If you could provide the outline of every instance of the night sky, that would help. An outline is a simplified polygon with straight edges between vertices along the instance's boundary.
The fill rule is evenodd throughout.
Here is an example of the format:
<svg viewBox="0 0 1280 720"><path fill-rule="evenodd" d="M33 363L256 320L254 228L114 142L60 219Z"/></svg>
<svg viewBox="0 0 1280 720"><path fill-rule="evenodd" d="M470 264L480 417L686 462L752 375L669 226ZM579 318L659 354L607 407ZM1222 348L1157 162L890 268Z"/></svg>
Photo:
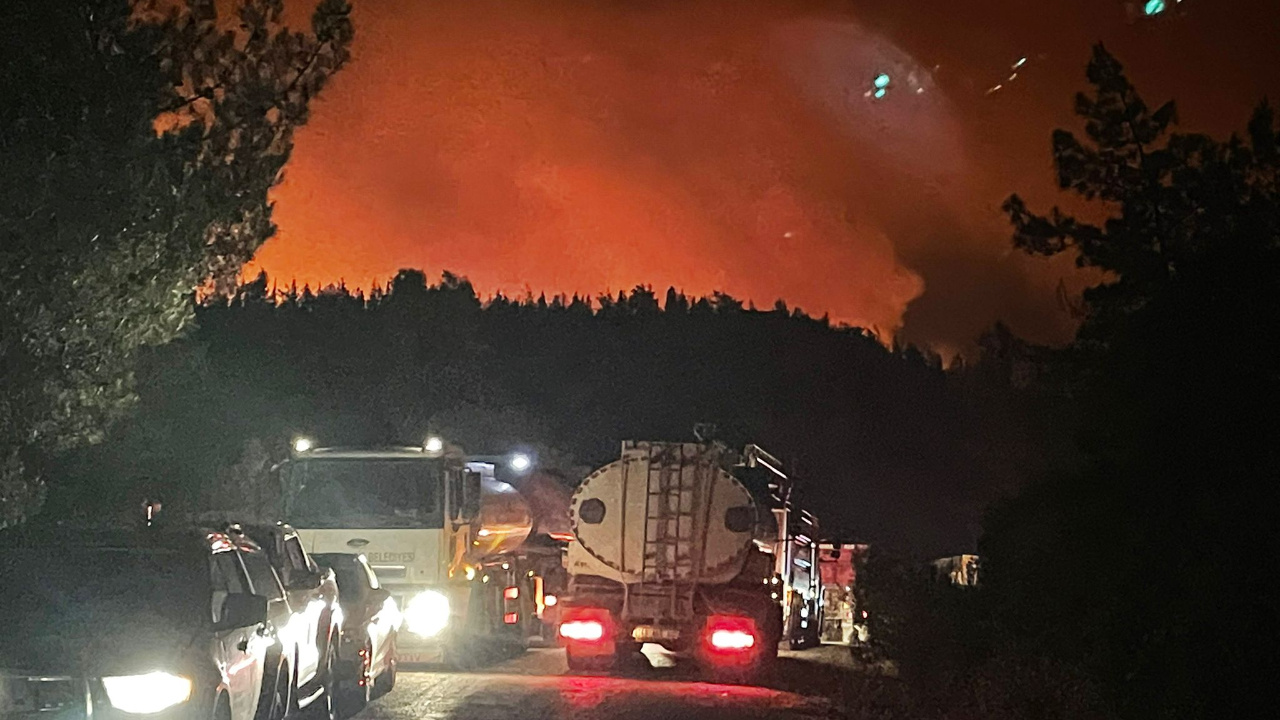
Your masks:
<svg viewBox="0 0 1280 720"><path fill-rule="evenodd" d="M352 61L319 100L275 195L279 234L262 249L257 262L279 280L366 287L405 266L466 274L482 293L596 293L644 284L699 294L718 289L767 307L780 297L804 310L957 351L998 318L1036 340L1065 340L1072 318L1054 297L1060 282L1075 291L1087 281L1066 259L1051 262L1013 254L999 203L1014 190L1040 208L1056 201L1048 139L1053 127L1076 127L1070 110L1093 42L1101 40L1122 60L1150 105L1176 97L1183 129L1224 133L1244 127L1250 109L1263 95L1280 96L1280 1L1183 0L1153 19L1121 0L967 0L758 1L754 0L424 2L420 0L354 0L357 38ZM881 72L890 78L882 98L870 94Z"/></svg>

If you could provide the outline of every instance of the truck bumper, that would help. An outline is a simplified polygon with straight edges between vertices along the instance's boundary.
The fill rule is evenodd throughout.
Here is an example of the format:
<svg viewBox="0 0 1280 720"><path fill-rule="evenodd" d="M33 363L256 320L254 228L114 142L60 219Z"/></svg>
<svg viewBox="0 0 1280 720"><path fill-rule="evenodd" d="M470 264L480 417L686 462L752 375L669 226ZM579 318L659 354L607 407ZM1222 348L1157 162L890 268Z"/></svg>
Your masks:
<svg viewBox="0 0 1280 720"><path fill-rule="evenodd" d="M443 643L439 641L415 643L412 634L403 631L397 638L397 662L402 665L432 665L442 663L445 659Z"/></svg>
<svg viewBox="0 0 1280 720"><path fill-rule="evenodd" d="M424 637L411 631L407 619L402 620L396 635L396 650L397 662L402 665L437 664L443 661L445 644L450 636L455 617L450 617L448 624L436 635ZM407 612L408 605L413 598L424 591L436 591L448 597L451 605L454 601L449 588L439 586L419 585L396 585L388 584L384 585L390 592L402 614Z"/></svg>

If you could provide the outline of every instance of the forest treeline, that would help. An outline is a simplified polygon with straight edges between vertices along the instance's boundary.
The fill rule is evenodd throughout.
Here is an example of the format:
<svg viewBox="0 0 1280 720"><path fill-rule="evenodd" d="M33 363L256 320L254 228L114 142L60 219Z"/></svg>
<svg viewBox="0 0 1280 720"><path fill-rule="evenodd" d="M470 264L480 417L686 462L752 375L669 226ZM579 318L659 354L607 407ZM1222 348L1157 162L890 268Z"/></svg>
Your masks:
<svg viewBox="0 0 1280 720"><path fill-rule="evenodd" d="M325 444L418 444L429 432L441 434L479 454L527 448L571 481L615 457L621 440L635 438L693 440L695 424L712 424L727 443L756 442L786 458L800 479L804 497L833 535L868 538L938 555L974 548L983 508L1030 472L1044 471L1072 454L1062 432L1064 406L1026 383L1030 350L1002 327L984 337L982 358L945 369L941 357L912 346L888 346L863 329L837 326L784 306L759 312L724 294L692 298L671 288L660 296L647 287L595 298L480 298L467 280L449 273L432 282L420 271L406 270L368 295L341 287L279 289L264 275L197 308L197 328L188 338L155 351L141 366L139 409L102 444L64 459L59 507L84 507L82 492L101 502L109 479L134 500L149 492L179 504L202 502L201 490L246 481L285 451L291 438L303 433Z"/></svg>

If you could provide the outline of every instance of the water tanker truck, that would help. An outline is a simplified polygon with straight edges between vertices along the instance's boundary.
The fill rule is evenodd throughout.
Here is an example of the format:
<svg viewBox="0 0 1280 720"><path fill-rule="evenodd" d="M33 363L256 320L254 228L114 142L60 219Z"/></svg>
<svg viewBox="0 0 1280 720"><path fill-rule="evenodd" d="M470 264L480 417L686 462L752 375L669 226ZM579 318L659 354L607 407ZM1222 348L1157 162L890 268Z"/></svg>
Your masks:
<svg viewBox="0 0 1280 720"><path fill-rule="evenodd" d="M783 633L783 615L773 547L777 544L777 525L768 506L730 472L733 458L720 445L628 441L623 444L620 458L595 471L583 481L571 498L570 523L574 537L567 550L568 589L561 599L559 635L571 670L608 670L636 656L643 643L654 643L716 669L757 670L774 659Z"/></svg>

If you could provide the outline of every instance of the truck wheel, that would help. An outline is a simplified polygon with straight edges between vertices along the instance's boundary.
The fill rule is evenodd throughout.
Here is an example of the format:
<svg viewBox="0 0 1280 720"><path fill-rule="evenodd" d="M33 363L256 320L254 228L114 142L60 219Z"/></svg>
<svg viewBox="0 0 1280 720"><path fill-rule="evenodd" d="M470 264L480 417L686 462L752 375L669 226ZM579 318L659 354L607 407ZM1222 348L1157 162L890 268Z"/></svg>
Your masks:
<svg viewBox="0 0 1280 720"><path fill-rule="evenodd" d="M758 638L759 646L754 664L765 666L771 665L777 660L782 640L780 630L763 624L760 628L760 634Z"/></svg>
<svg viewBox="0 0 1280 720"><path fill-rule="evenodd" d="M805 646L805 638L798 626L794 626L789 629L787 640L789 649L794 651L803 649Z"/></svg>
<svg viewBox="0 0 1280 720"><path fill-rule="evenodd" d="M760 653L756 658L752 664L756 674L767 673L771 671L777 663L779 650L779 642L775 641L762 647Z"/></svg>
<svg viewBox="0 0 1280 720"><path fill-rule="evenodd" d="M598 672L611 670L615 666L616 655L579 656L571 652L566 648L566 658L569 669L573 672Z"/></svg>
<svg viewBox="0 0 1280 720"><path fill-rule="evenodd" d="M632 642L618 642L615 646L615 651L612 657L612 667L621 670L640 670L650 667L647 657L642 652L643 644Z"/></svg>
<svg viewBox="0 0 1280 720"><path fill-rule="evenodd" d="M582 672L589 669L588 664L584 658L581 658L566 650L566 660L568 668L571 672Z"/></svg>

